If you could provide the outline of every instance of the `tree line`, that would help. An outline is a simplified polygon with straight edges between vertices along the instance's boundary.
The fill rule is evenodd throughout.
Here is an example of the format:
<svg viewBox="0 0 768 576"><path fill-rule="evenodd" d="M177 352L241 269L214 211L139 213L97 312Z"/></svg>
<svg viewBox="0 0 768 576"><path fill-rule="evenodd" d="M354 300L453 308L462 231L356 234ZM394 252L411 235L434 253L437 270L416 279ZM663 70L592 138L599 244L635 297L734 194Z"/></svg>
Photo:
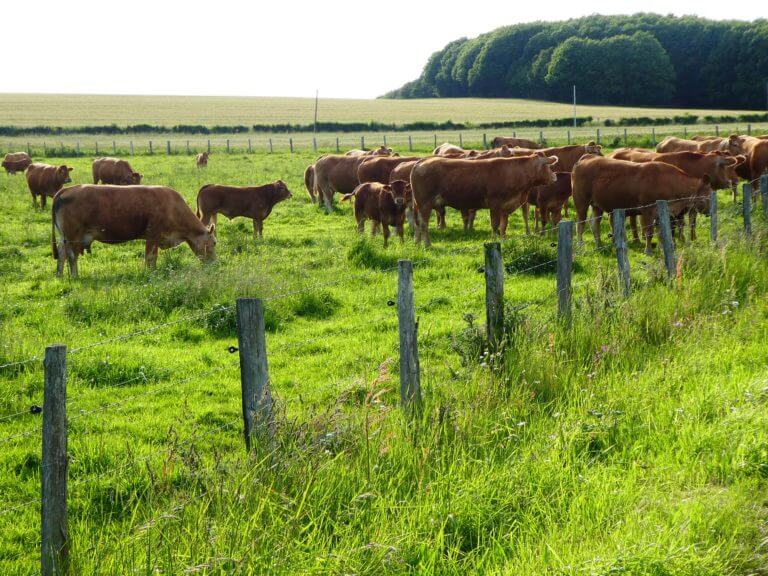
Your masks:
<svg viewBox="0 0 768 576"><path fill-rule="evenodd" d="M579 102L594 104L763 109L766 105L766 83L768 79L768 21L714 21L692 16L679 17L640 13L630 16L592 16L560 22L536 22L502 27L472 39L462 38L450 43L430 57L420 77L385 95L390 98L471 97L501 97L569 101L575 83Z"/></svg>

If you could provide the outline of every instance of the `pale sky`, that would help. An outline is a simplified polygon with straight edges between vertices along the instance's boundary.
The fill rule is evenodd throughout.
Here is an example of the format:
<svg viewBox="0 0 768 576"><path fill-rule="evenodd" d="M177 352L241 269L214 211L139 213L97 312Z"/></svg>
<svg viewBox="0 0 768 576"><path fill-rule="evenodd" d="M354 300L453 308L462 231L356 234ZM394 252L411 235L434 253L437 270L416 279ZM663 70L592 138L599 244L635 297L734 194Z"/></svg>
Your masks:
<svg viewBox="0 0 768 576"><path fill-rule="evenodd" d="M502 25L541 20L560 20L594 13L607 14L631 13L637 11L697 15L714 19L752 19L768 17L768 3L752 1L728 3L693 0L626 2L615 0L591 0L587 2L491 0L453 2L448 0L356 0L236 2L229 0L178 3L159 0L134 0L130 2L38 0L32 4L14 1L3 7L3 44L6 56L0 92L279 96L313 96L316 88L322 97L368 98L377 96L417 77L430 54L460 36L472 37Z"/></svg>

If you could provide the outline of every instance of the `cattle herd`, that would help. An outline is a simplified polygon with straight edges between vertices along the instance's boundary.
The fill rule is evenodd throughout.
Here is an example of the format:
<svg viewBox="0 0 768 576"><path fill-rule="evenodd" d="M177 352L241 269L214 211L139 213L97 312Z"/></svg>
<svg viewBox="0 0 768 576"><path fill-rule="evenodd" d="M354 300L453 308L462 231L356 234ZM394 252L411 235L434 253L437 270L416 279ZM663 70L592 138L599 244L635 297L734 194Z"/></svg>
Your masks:
<svg viewBox="0 0 768 576"><path fill-rule="evenodd" d="M673 228L682 239L684 219L688 216L691 239L695 238L696 214L708 212L712 190L733 188L734 194L740 178L752 182L757 190L759 178L768 167L768 136L759 137L732 135L728 137L667 138L654 149L620 148L605 157L596 142L543 149L530 140L497 137L490 151L465 150L448 142L437 147L429 157L400 156L387 147L323 155L305 170L304 181L311 201L331 212L335 193L353 204L358 231L363 233L365 220L371 220L373 234L381 227L386 247L392 226L403 240L405 220L409 222L416 241L430 246L429 224L434 210L439 228L446 226L445 211L448 206L461 213L465 230L472 230L477 210L489 209L492 233L505 237L510 214L520 208L528 234L529 204L535 208L535 227L543 232L559 223L572 197L577 216L578 237L581 242L590 206L593 212L592 229L599 247L601 215L618 208L627 210L635 241L640 241L636 220L640 216L647 253L651 250L654 227L657 223L656 200L668 200ZM97 158L92 165L93 183L64 187L70 180L71 167L34 163L25 152L6 154L2 166L9 175L24 171L34 206L45 207L47 197L52 197L52 250L60 276L67 261L71 275L76 277L78 256L91 248L92 242L121 243L137 239L145 239L145 262L149 268L155 265L159 248L171 248L185 241L200 259L214 260L216 215L252 218L255 238L262 237L263 223L276 204L292 196L283 180L260 186L204 185L197 194L197 213L192 211L178 192L166 186L141 185L142 177L127 161L115 158ZM208 152L194 158L198 169L208 166Z"/></svg>

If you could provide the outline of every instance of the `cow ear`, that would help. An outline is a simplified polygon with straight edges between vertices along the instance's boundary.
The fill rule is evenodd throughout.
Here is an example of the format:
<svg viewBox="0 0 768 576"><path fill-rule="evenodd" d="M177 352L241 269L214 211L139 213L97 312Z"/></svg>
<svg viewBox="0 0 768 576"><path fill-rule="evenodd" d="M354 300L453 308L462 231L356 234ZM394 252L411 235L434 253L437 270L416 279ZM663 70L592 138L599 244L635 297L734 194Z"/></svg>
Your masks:
<svg viewBox="0 0 768 576"><path fill-rule="evenodd" d="M551 165L555 165L559 160L557 156L551 156L547 158L546 159L546 163L551 166Z"/></svg>
<svg viewBox="0 0 768 576"><path fill-rule="evenodd" d="M215 235L215 225L216 224L212 223L208 226L207 230L210 235Z"/></svg>
<svg viewBox="0 0 768 576"><path fill-rule="evenodd" d="M740 155L735 157L737 161L737 166L746 162L747 158L745 155Z"/></svg>
<svg viewBox="0 0 768 576"><path fill-rule="evenodd" d="M67 167L67 171L70 172L74 170L74 167Z"/></svg>

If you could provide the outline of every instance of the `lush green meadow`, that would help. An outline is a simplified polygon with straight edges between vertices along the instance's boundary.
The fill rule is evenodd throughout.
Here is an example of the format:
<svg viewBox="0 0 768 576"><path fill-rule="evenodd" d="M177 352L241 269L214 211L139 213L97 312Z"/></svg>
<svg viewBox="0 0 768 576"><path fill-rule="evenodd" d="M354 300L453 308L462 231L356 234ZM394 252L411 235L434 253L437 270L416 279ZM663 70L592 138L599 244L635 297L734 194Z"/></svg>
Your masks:
<svg viewBox="0 0 768 576"><path fill-rule="evenodd" d="M508 346L504 355L481 356L484 312L483 242L491 238L487 216L480 215L476 232L463 234L457 213L449 213L449 228L434 232L432 250L394 241L385 251L381 237L359 240L348 204L327 216L309 202L301 177L313 154L214 154L206 171L198 171L189 156L136 156L131 162L147 182L173 186L193 205L198 188L208 182L243 184L285 179L295 196L277 207L265 224L264 239L254 244L250 221L218 219L218 262L203 266L185 246L161 253L155 272L143 269L143 244L100 245L80 260L80 279L55 279L50 244L50 212L32 208L24 177L0 175L5 224L0 229L0 363L0 377L0 574L36 574L39 554L40 417L28 409L43 402L41 361L45 345L62 342L70 347L68 384L70 511L73 574L449 574L710 576L764 574L768 461L768 348L768 239L761 209L755 210L752 239L740 235L739 209L724 192L720 198L721 244L711 246L703 219L698 241L679 246L680 272L672 283L665 282L660 255L645 257L639 244L631 246L633 293L627 301L618 294L613 252L596 250L591 237L577 250L574 317L569 327L555 318L554 238L524 237L518 213L505 250ZM247 455L242 442L239 372L232 306L239 295L265 298L270 375L279 413L276 438ZM398 257L413 259L424 403L422 416L408 422L398 409L397 310L388 304L396 295ZM68 158L75 183L89 180L91 157Z"/></svg>
<svg viewBox="0 0 768 576"><path fill-rule="evenodd" d="M33 126L43 125L62 126L151 124L170 125L181 124L224 125L241 124L245 125L286 123L311 124L314 116L314 98L274 97L156 96L90 95L67 94L0 94L0 125ZM573 116L572 104L516 99L458 98L398 100L384 99L334 99L320 98L318 109L320 122L366 122L401 123L427 121L443 122L448 121L471 123L566 118ZM578 116L591 116L599 120L644 116L654 118L690 114L702 117L708 115L734 115L750 111L650 108L606 106L577 106Z"/></svg>

